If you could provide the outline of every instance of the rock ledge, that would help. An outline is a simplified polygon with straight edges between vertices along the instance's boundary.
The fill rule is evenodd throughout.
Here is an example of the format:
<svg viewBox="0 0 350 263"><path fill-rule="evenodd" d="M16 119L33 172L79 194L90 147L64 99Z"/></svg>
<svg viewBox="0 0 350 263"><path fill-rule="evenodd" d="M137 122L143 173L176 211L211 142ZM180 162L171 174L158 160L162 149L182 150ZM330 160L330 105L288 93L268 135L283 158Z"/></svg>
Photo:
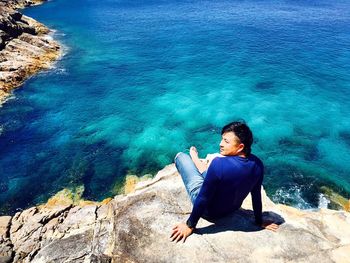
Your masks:
<svg viewBox="0 0 350 263"><path fill-rule="evenodd" d="M87 203L79 206L67 203L56 202L28 209L18 213L12 217L6 216L0 217L0 262L318 262L349 262L350 240L350 214L344 211L336 211L325 209L317 211L303 211L283 205L275 205L263 191L264 218L273 218L281 223L280 230L276 233L259 229L255 224L249 196L245 201L241 210L214 223L201 219L195 234L191 235L185 243L172 243L169 238L172 226L176 223L185 221L191 211L191 205L185 191L180 177L173 164L164 168L152 179L140 182L136 186L134 192L127 195L119 195L107 202L101 203Z"/></svg>

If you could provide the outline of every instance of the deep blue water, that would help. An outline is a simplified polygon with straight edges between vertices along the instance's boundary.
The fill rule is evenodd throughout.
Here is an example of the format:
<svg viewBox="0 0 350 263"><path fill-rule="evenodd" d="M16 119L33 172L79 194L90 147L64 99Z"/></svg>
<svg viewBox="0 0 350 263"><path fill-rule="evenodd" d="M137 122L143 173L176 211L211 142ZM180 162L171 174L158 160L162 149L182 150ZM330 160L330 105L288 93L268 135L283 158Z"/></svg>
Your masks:
<svg viewBox="0 0 350 263"><path fill-rule="evenodd" d="M117 192L126 174L153 174L165 165L171 163L176 152L185 150L195 144L203 157L208 153L217 152L221 127L232 120L244 118L251 127L255 136L253 151L264 161L266 168L264 185L268 193L276 201L304 208L317 207L322 186L327 186L346 197L350 198L350 105L348 101L350 93L350 3L346 1L197 1L54 0L41 6L27 9L23 12L56 30L54 37L64 45L65 54L53 69L42 73L28 80L0 110L0 213L8 213L43 201L64 187L85 186L84 198L100 200Z"/></svg>

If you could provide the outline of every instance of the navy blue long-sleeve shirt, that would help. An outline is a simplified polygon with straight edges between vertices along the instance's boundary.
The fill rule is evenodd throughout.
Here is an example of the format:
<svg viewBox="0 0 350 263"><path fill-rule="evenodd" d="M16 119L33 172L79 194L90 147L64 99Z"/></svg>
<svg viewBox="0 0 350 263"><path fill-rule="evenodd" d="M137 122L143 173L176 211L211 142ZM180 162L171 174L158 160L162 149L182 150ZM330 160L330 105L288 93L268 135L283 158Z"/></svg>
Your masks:
<svg viewBox="0 0 350 263"><path fill-rule="evenodd" d="M200 217L209 218L213 219L222 217L240 208L244 199L251 193L256 224L261 224L262 220L261 186L263 181L264 167L260 159L251 153L247 158L235 156L216 157L209 166L205 179L198 195L194 203L192 212L187 222L191 227L195 227Z"/></svg>

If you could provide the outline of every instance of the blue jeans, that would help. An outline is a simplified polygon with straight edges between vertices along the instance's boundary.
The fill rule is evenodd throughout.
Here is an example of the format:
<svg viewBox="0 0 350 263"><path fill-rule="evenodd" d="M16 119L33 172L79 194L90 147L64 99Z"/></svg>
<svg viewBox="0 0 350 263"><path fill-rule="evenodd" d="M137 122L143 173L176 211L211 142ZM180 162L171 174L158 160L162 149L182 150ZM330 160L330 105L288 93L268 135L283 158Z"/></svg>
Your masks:
<svg viewBox="0 0 350 263"><path fill-rule="evenodd" d="M196 201L195 200L199 193L201 187L204 181L207 171L205 171L201 174L198 170L194 163L189 155L182 152L181 152L176 155L175 160L175 164L177 169L181 176L188 194L192 203L192 204Z"/></svg>

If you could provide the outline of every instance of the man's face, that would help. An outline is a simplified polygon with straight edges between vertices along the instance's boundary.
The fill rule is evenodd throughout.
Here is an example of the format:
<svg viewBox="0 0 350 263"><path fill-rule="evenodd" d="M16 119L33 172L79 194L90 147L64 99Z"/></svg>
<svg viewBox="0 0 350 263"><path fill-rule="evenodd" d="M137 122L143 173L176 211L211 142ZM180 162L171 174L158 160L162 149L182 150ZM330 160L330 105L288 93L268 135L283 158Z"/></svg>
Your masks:
<svg viewBox="0 0 350 263"><path fill-rule="evenodd" d="M240 155L244 153L242 151L244 147L244 144L241 143L239 139L234 133L235 132L227 132L222 135L222 139L220 143L220 154L227 156L238 155Z"/></svg>

